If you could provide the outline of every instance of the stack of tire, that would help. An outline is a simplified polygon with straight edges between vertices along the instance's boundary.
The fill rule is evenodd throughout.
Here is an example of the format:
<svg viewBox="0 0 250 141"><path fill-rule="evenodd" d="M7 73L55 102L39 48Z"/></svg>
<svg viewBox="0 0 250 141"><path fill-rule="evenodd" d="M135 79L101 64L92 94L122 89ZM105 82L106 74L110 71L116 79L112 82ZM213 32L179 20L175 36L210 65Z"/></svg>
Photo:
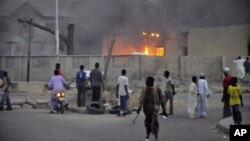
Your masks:
<svg viewBox="0 0 250 141"><path fill-rule="evenodd" d="M94 102L96 101L92 102L88 104L87 104L86 108L86 112L89 114L104 114L105 110L105 109L102 103L100 102Z"/></svg>

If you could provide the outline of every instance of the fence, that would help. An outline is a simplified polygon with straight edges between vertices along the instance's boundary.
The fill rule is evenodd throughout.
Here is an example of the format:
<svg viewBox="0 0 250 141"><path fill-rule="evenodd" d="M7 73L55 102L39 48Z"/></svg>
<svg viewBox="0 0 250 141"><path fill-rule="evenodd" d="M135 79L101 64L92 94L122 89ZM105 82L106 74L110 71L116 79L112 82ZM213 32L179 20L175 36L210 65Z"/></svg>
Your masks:
<svg viewBox="0 0 250 141"><path fill-rule="evenodd" d="M109 66L107 73L107 78L110 79L117 78L120 74L121 71L124 67L127 71L127 74L130 80L135 80L139 79L144 78L149 75L163 75L164 70L169 70L171 74L174 78L180 78L189 79L193 75L198 75L202 72L206 75L209 80L222 80L222 70L226 65L230 68L232 74L236 74L235 65L234 67L233 61L236 57L213 57L179 56L168 56L162 57L139 55L123 55L121 56L112 56L110 61ZM85 67L85 70L93 70L95 62L99 62L101 71L103 71L105 62L108 58L105 56L60 56L59 61L65 77L75 77L76 72L79 70L79 67L82 63ZM30 81L48 81L51 76L55 67L56 60L56 56L31 56L30 67ZM27 56L0 56L0 69L7 70L12 77L14 81L25 81L27 74Z"/></svg>

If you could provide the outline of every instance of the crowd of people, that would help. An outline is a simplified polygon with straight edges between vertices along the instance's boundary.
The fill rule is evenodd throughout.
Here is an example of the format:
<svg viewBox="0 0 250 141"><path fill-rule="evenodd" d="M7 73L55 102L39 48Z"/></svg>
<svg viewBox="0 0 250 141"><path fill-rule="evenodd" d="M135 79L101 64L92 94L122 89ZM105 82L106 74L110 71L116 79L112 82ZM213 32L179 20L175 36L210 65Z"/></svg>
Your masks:
<svg viewBox="0 0 250 141"><path fill-rule="evenodd" d="M161 115L165 118L174 114L174 96L176 93L174 83L169 71L167 69L163 75L163 86L159 85L155 86L155 78L151 76L146 77L145 88L143 88L138 99L139 106L138 104L137 114L139 114L142 109L145 116L146 140L149 140L150 134L152 133L157 141L158 137L159 125L158 119L158 115ZM239 56L234 62L236 65L237 77L231 77L229 68L225 67L223 71L224 75L223 86L223 93L221 101L224 103L223 108L223 118L233 116L234 124L241 124L242 118L240 110L240 106L243 106L241 87L237 83L243 80L248 75L248 80L249 82L250 66L249 58L243 59ZM207 79L206 81L204 73L200 73L199 80L196 76L192 76L189 88L187 111L189 115L189 118L202 118L206 117L208 110L208 99L211 93L209 89ZM90 83L87 82L87 75L84 69L84 65L80 65L79 70L76 74L77 102L77 106L81 107L85 106L86 100L86 90L91 87L92 91L92 101L100 102L101 94L101 86L105 90L102 73L99 67L99 63L95 63L95 68L90 73L89 77ZM128 112L128 104L129 94L128 89L129 83L129 79L126 75L127 73L126 69L121 69L121 75L117 78L116 95L120 109L118 116L127 116ZM51 109L50 113L55 113L56 95L59 92L64 91L67 84L63 76L63 72L58 62L55 67L54 74L50 79L49 84L52 88L50 101L51 105ZM9 94L9 88L11 83L8 77L8 73L4 71L2 78L4 86L1 83L0 90L3 94L0 103L0 110L4 110L4 103L7 103L7 110L12 110ZM169 100L169 113L166 112L166 106ZM162 110L160 111L160 106Z"/></svg>

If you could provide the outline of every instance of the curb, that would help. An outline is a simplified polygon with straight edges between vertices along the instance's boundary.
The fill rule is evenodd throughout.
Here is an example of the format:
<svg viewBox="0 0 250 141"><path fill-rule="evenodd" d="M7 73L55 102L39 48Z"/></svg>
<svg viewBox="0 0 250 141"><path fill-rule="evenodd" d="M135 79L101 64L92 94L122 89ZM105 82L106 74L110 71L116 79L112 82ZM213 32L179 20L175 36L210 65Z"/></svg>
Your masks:
<svg viewBox="0 0 250 141"><path fill-rule="evenodd" d="M218 124L216 126L219 130L227 134L231 133L230 132L230 125L234 125L233 118L232 116L225 118L220 120ZM244 124L248 125L250 124L250 120L249 116L250 118L250 113L246 112L248 113L242 113L242 119L243 119L242 123L244 126Z"/></svg>
<svg viewBox="0 0 250 141"><path fill-rule="evenodd" d="M224 133L229 134L229 128L228 128L224 126L220 123L221 121L216 125L216 129L217 128Z"/></svg>

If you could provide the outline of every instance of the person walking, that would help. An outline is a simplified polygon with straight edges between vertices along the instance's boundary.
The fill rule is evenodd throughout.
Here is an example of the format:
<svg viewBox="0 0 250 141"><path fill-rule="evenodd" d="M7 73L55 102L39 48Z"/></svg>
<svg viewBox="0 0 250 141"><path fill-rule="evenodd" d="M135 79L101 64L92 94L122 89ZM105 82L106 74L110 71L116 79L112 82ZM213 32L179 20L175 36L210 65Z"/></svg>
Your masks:
<svg viewBox="0 0 250 141"><path fill-rule="evenodd" d="M169 114L167 115L173 115L174 113L173 107L174 109L173 100L174 100L173 96L176 94L174 84L172 78L170 77L170 73L169 71L165 71L164 74L164 79L165 77L164 81L165 85L164 96L164 105L166 108L166 105L169 99L170 104L169 107ZM162 112L161 114L163 114Z"/></svg>
<svg viewBox="0 0 250 141"><path fill-rule="evenodd" d="M0 88L0 93L3 94L1 98L0 105L0 111L3 111L4 109L4 104L6 101L7 109L8 110L12 110L11 100L10 99L9 92L9 88L11 85L11 83L8 76L8 72L6 71L2 71L3 75L2 82L2 84Z"/></svg>
<svg viewBox="0 0 250 141"><path fill-rule="evenodd" d="M92 90L92 101L98 101L98 102L100 101L101 93L101 85L102 85L104 91L105 89L103 82L102 73L99 69L99 63L95 63L95 69L93 69L90 73L90 83Z"/></svg>
<svg viewBox="0 0 250 141"><path fill-rule="evenodd" d="M77 89L78 93L77 100L77 106L80 107L85 106L86 98L86 88L88 85L86 79L86 72L84 72L84 65L80 65L80 71L77 72L76 79Z"/></svg>
<svg viewBox="0 0 250 141"><path fill-rule="evenodd" d="M229 73L229 68L227 67L225 67L223 71L224 75L223 86L223 95L221 101L223 104L224 102L223 109L223 118L224 118L228 117L232 115L231 110L231 108L229 104L229 97L230 97L228 93L228 87L231 82L232 78L232 77Z"/></svg>
<svg viewBox="0 0 250 141"><path fill-rule="evenodd" d="M128 92L128 78L126 76L126 71L124 68L121 72L121 76L118 77L116 91L116 97L119 99L120 103L120 113L119 111L118 116L122 115L125 116L126 116L127 112L128 104L127 102L129 97Z"/></svg>
<svg viewBox="0 0 250 141"><path fill-rule="evenodd" d="M233 115L233 119L235 124L240 125L242 121L242 116L240 110L240 104L243 108L242 93L241 88L238 84L237 86L237 78L235 77L233 77L231 83L228 87L228 92L230 96L230 100L229 103L232 109Z"/></svg>
<svg viewBox="0 0 250 141"><path fill-rule="evenodd" d="M250 84L250 64L249 57L246 57L245 61L243 65L244 65L245 73L245 75L243 79L244 79L245 77Z"/></svg>
<svg viewBox="0 0 250 141"><path fill-rule="evenodd" d="M56 95L58 92L62 92L65 91L64 85L66 85L66 82L62 76L63 75L60 75L58 70L54 70L54 74L51 78L49 82L49 86L52 88L51 95L50 105L51 103L50 111L51 109L50 113L55 113L55 107L57 103L56 96ZM63 104L66 106L66 103Z"/></svg>
<svg viewBox="0 0 250 141"><path fill-rule="evenodd" d="M196 115L195 110L195 109L197 105L197 97L198 93L197 84L197 78L198 77L194 76L192 77L192 81L189 87L188 102L188 108L189 118L195 118Z"/></svg>
<svg viewBox="0 0 250 141"><path fill-rule="evenodd" d="M201 73L200 78L198 82L198 95L199 93L198 99L199 113L199 117L206 117L208 110L208 106L207 99L209 96L209 90L207 80L205 80L205 77L203 73Z"/></svg>
<svg viewBox="0 0 250 141"><path fill-rule="evenodd" d="M165 109L163 105L163 98L161 93L161 89L157 88L154 87L154 78L150 76L146 78L146 88L143 89L139 98L139 107L137 111L137 114L140 114L141 109L143 108L143 113L144 111L145 118L144 122L146 130L146 136L145 140L148 141L149 141L150 136L151 132L154 136L155 138L155 141L158 141L159 124L158 119L158 114L160 106L161 105L164 111L162 112L166 113Z"/></svg>
<svg viewBox="0 0 250 141"><path fill-rule="evenodd" d="M236 68L238 79L241 80L243 79L245 75L245 71L244 66L245 59L242 59L240 55L238 58L237 57L235 61L234 59L234 64L236 64Z"/></svg>

